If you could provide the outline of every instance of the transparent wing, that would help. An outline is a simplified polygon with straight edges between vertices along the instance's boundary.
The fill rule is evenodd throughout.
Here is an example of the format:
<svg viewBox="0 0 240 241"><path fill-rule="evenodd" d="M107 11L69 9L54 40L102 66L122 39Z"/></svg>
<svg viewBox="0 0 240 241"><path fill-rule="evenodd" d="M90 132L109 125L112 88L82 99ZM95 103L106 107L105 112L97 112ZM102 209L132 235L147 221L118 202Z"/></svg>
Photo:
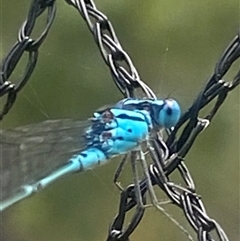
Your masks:
<svg viewBox="0 0 240 241"><path fill-rule="evenodd" d="M67 119L61 120L52 120L17 128L12 130L0 131L0 175L1 191L0 200L5 200L6 198L14 196L24 184L29 184L33 183L49 174L62 164L64 164L74 154L82 150L85 146L84 140L82 135L85 128L90 125L90 121L85 121L85 122Z"/></svg>

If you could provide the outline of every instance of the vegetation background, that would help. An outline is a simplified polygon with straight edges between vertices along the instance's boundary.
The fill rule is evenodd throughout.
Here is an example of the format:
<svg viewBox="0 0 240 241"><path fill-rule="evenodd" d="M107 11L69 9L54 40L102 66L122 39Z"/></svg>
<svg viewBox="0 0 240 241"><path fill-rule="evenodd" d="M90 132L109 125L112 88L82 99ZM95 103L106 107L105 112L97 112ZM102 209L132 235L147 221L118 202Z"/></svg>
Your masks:
<svg viewBox="0 0 240 241"><path fill-rule="evenodd" d="M215 64L224 50L239 30L240 18L239 0L203 0L199 1L179 0L139 0L103 1L95 0L96 5L111 21L123 47L131 57L143 80L161 97L170 95L179 100L183 109L187 108L212 74ZM123 97L114 84L95 43L85 23L76 10L64 1L57 1L57 16L46 40L40 49L38 64L29 82L19 95L14 106L2 123L2 128L5 129L51 119L68 118L78 118L85 119L90 116L94 110L102 106L119 101ZM116 159L108 164L86 173L64 178L42 192L10 208L1 214L0 240L17 241L69 241L106 240L109 225L118 211L119 193L111 181L118 162ZM239 240L239 89L236 89L228 98L209 127L197 140L186 159L186 163L196 183L197 193L201 195L209 216L218 221L232 241ZM130 240L147 241L159 240L178 241L187 240L186 236L162 214L153 209L148 209L141 223L132 236ZM1 58L5 57L16 40L18 30L25 19L31 1L1 0L1 40ZM181 210L170 205L166 208L190 233L194 235ZM40 18L33 36L37 36L43 28L45 18ZM25 62L23 60L14 74L15 78L20 75ZM234 76L229 73L226 79L230 79ZM130 173L125 179L131 182ZM235 64L235 71L240 67ZM164 199L164 193L159 194Z"/></svg>

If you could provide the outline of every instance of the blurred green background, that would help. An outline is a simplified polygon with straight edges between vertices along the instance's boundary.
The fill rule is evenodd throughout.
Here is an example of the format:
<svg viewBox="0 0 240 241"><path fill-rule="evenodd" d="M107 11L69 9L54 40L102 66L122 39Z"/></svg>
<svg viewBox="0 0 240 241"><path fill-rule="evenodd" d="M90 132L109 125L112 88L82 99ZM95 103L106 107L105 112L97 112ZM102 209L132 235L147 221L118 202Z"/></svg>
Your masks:
<svg viewBox="0 0 240 241"><path fill-rule="evenodd" d="M203 0L199 1L179 0L134 0L102 1L96 0L97 7L106 14L113 24L122 46L131 57L143 80L161 97L170 95L179 100L184 110L188 107L213 71L215 64L223 51L239 30L239 0ZM66 118L76 118L87 119L95 109L105 105L117 102L122 96L114 84L95 43L85 23L76 10L62 1L57 1L57 16L47 38L41 48L37 66L29 82L20 93L14 106L1 124L4 129L51 119ZM118 162L116 159L108 164L86 173L64 178L37 195L10 208L1 214L1 240L18 241L67 241L105 240L109 225L117 212L120 194L111 181ZM197 193L201 195L209 216L218 221L232 241L239 240L239 92L238 88L229 96L210 126L197 140L186 159L186 163L194 179L197 189ZM153 209L148 209L141 223L131 237L131 240L145 241L162 240L187 240L186 236L162 214ZM27 14L30 1L1 0L1 59L5 56L15 42L18 31ZM166 208L190 233L194 235L181 210L170 205ZM37 37L43 28L45 18L40 18L33 36ZM10 81L22 74L21 70L26 62L22 60ZM239 67L239 61L234 67L235 72ZM232 79L233 72L225 78ZM131 183L130 174L125 177ZM160 197L165 198L164 194L160 192Z"/></svg>

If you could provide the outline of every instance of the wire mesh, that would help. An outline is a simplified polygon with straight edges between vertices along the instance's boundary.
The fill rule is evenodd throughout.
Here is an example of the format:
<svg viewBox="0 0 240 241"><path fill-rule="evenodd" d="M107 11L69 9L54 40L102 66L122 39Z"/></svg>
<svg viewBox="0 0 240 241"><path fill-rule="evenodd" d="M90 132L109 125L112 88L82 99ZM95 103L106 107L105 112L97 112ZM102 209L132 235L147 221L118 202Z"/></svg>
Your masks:
<svg viewBox="0 0 240 241"><path fill-rule="evenodd" d="M212 219L207 216L200 198L195 192L194 184L188 171L183 161L199 133L206 128L225 99L228 93L236 87L239 83L239 71L235 76L231 82L225 82L222 77L227 73L232 64L239 56L239 36L237 35L226 50L218 62L215 69L214 73L189 109L184 114L173 132L169 133L166 143L169 149L169 155L164 158L158 155L155 159L155 165L150 166L149 171L152 177L153 182L165 191L170 199L176 204L183 209L186 216L190 223L197 233L199 240L212 240L208 233L214 229L218 230L218 240L227 240L226 236L219 225ZM114 221L110 228L108 240L128 240L129 236L138 224L143 214L143 210L137 208L136 213L128 227L122 230L124 221L125 213L135 204L134 200L134 196L132 192L133 186L131 185L122 193L119 214ZM140 80L134 66L128 63L133 73L128 74L116 62L124 60L129 60L124 51L124 55L119 53L112 56L118 57L115 64L109 65L117 85L124 95L132 96L135 88L143 85L134 83L135 79ZM178 170L183 177L184 182L187 184L187 188L180 187L170 181L168 176L175 170ZM101 33L101 25L104 31L107 29L112 29L111 25L105 20L103 25L101 21L98 25L97 30L93 31L95 39L99 41ZM85 9L102 16L98 11L94 11L88 6L94 6L92 1L69 1L67 2L84 6L86 3ZM198 118L200 110L215 99L217 99L216 103L206 115L200 119ZM156 149L162 149L162 145L161 140L156 140L154 143ZM99 44L101 52L106 62L109 60L106 53L104 53L103 46ZM143 179L142 184L144 193L146 185ZM116 65L120 72L116 74ZM184 131L180 128L185 124ZM127 198L130 198L130 201L126 203ZM132 82L130 77L133 77ZM143 90L146 90L145 85ZM130 79L123 79L129 77ZM150 95L152 93L146 92Z"/></svg>

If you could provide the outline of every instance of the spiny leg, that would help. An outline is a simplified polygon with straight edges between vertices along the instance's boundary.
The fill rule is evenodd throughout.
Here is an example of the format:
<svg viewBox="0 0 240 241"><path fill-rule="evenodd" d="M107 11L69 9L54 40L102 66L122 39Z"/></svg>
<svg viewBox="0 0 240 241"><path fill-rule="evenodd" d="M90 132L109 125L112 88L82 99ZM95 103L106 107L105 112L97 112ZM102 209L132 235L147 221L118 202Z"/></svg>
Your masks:
<svg viewBox="0 0 240 241"><path fill-rule="evenodd" d="M139 152L140 156L140 161L144 174L146 178L146 182L148 191L150 196L150 199L153 205L154 206L158 205L158 201L154 191L153 188L150 176L149 174L148 167L145 157L144 153L141 151Z"/></svg>
<svg viewBox="0 0 240 241"><path fill-rule="evenodd" d="M120 191L123 191L124 189L122 186L120 181L118 181L118 179L120 175L122 172L124 166L129 155L127 153L123 158L118 166L118 167L115 172L113 182L114 180L114 183Z"/></svg>
<svg viewBox="0 0 240 241"><path fill-rule="evenodd" d="M144 174L144 178L146 178L149 183L150 188L152 191L153 196L154 196L157 203L158 203L158 201L154 192L151 182L148 170L147 165L145 158L145 154L140 150L138 151L131 152L131 157L132 169L134 178L134 182L135 186L136 187L135 192L137 203L137 204L141 205L142 208L146 208L154 206L151 204L145 205L147 204L142 205L142 194L140 186L138 170L137 171L136 164L138 160L141 164L142 169L144 169L145 167ZM165 204L169 203L169 200L161 202L161 204ZM143 167L142 162L145 162L145 164ZM148 184L147 185L148 187Z"/></svg>
<svg viewBox="0 0 240 241"><path fill-rule="evenodd" d="M131 163L133 175L134 182L135 188L134 187L136 199L137 205L141 207L141 208L145 208L144 204L143 203L141 191L139 181L140 180L139 177L138 171L136 165L136 163L139 158L139 151L132 151L131 154Z"/></svg>
<svg viewBox="0 0 240 241"><path fill-rule="evenodd" d="M146 205L149 207L153 205L155 207L159 209L160 208L162 212L166 211L159 205L163 205L167 204L172 203L171 200L159 201L156 196L151 180L151 178L149 174L148 166L145 158L145 154L141 151L140 152L140 160L142 168L144 172L144 174L146 178L147 189L150 197L151 203L151 205Z"/></svg>

